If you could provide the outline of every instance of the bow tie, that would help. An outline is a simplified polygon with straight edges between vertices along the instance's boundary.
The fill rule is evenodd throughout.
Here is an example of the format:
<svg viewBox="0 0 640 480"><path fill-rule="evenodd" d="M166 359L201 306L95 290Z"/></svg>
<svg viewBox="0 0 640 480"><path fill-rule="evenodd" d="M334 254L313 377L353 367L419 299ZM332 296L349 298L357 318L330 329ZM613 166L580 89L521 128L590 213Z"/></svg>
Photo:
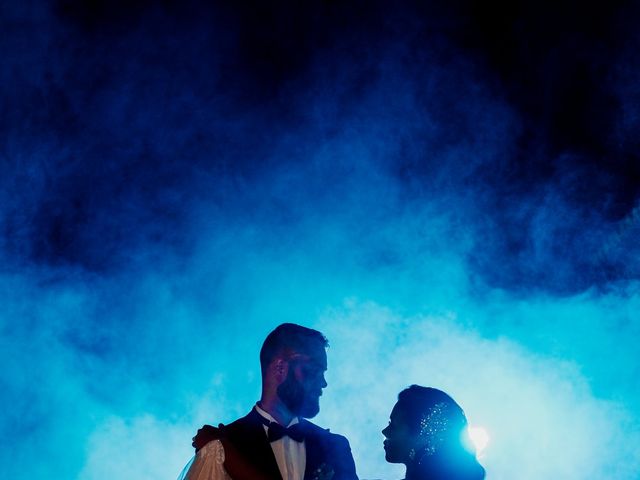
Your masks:
<svg viewBox="0 0 640 480"><path fill-rule="evenodd" d="M285 436L288 436L292 439L297 442L302 442L305 438L305 434L303 429L300 423L295 424L289 427L285 427L275 422L272 422L267 425L268 429L267 433L269 442L273 442L278 440Z"/></svg>

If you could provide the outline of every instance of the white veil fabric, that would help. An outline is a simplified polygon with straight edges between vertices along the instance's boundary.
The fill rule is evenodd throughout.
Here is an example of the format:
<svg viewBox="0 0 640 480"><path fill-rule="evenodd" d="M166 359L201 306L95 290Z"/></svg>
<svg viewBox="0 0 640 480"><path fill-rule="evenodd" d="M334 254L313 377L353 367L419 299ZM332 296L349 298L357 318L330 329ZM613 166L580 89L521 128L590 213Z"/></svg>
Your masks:
<svg viewBox="0 0 640 480"><path fill-rule="evenodd" d="M187 463L177 478L177 480L185 480L187 474L190 468L194 461L195 457L195 455L191 457L191 458Z"/></svg>

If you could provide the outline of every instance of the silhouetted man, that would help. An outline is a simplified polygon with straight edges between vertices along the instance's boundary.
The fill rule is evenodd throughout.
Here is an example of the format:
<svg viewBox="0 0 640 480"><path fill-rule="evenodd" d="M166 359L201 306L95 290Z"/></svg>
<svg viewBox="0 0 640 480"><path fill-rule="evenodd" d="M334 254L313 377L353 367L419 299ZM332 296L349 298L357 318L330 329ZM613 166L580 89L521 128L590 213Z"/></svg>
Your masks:
<svg viewBox="0 0 640 480"><path fill-rule="evenodd" d="M304 419L314 417L319 411L319 398L327 385L324 375L327 368L327 339L318 331L294 324L286 323L279 326L267 336L260 352L262 391L260 399L249 414L226 426L214 427L206 426L199 430L193 444L197 451L196 457L187 474L187 480L295 480L357 480L354 462L347 439L319 427Z"/></svg>

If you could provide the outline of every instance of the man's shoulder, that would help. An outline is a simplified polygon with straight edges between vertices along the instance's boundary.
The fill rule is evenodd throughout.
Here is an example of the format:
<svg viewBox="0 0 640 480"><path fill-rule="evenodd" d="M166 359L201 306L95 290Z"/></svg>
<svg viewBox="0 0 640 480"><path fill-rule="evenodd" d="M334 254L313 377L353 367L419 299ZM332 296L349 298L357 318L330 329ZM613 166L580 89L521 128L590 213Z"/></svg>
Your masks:
<svg viewBox="0 0 640 480"><path fill-rule="evenodd" d="M322 435L327 434L334 435L328 428L324 428L304 418L300 418L300 422L308 432Z"/></svg>
<svg viewBox="0 0 640 480"><path fill-rule="evenodd" d="M335 433L330 431L330 429L321 427L310 421L306 419L301 419L300 421L304 426L305 430L311 434L328 439L341 442L341 441L348 442L345 436Z"/></svg>
<svg viewBox="0 0 640 480"><path fill-rule="evenodd" d="M256 417L256 413L254 409L246 415L237 419L223 427L225 431L239 431L244 430L248 428L254 428L261 425L260 421Z"/></svg>

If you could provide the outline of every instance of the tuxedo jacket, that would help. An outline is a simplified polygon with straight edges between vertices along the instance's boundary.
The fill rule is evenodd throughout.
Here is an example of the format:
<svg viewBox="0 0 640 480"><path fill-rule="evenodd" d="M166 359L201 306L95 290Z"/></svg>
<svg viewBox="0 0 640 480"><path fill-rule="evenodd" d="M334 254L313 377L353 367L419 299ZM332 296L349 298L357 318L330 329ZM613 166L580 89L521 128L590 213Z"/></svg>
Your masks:
<svg viewBox="0 0 640 480"><path fill-rule="evenodd" d="M305 433L306 463L304 480L312 480L319 468L324 472L331 470L335 473L331 480L358 480L353 459L348 441L344 436L334 434L304 419L300 419L301 427ZM269 441L265 432L261 415L254 408L249 414L223 427L225 436L233 445L246 461L273 480L283 480Z"/></svg>

